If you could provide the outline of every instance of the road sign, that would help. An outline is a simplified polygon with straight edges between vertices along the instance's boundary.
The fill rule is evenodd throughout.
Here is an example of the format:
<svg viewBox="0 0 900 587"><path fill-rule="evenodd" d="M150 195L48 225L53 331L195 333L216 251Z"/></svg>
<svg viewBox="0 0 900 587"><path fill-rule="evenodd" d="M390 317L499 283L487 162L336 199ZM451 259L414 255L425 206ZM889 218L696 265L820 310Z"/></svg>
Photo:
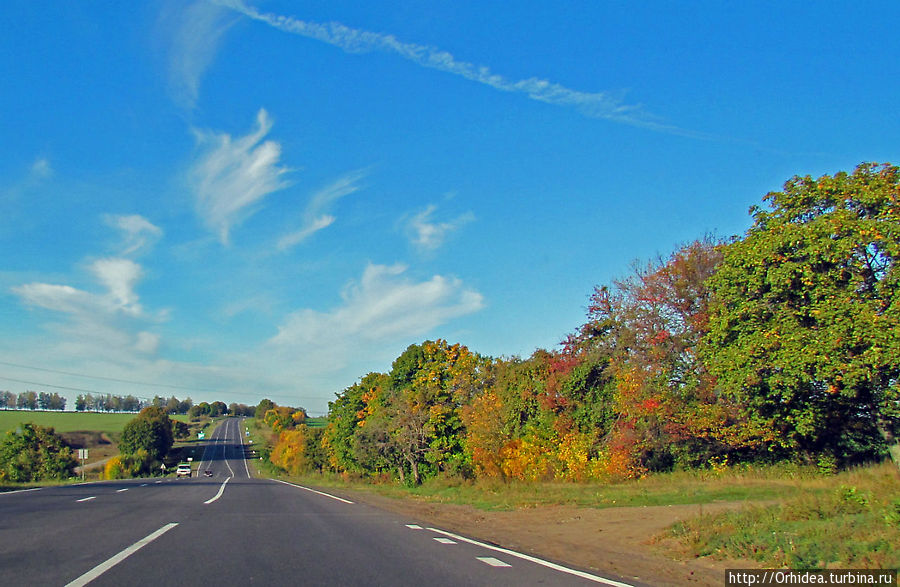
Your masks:
<svg viewBox="0 0 900 587"><path fill-rule="evenodd" d="M81 467L82 476L82 480L86 479L85 478L85 469L84 462L88 457L88 449L78 449L78 457L82 464Z"/></svg>
<svg viewBox="0 0 900 587"><path fill-rule="evenodd" d="M162 463L160 469L164 471L166 470L166 466L163 462L163 465Z"/></svg>

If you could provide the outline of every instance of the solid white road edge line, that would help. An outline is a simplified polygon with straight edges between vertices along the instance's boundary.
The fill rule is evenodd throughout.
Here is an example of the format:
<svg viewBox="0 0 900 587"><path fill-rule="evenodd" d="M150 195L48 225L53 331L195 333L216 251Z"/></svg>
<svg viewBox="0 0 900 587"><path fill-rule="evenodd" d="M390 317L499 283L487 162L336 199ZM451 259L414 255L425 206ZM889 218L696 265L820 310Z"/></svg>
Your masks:
<svg viewBox="0 0 900 587"><path fill-rule="evenodd" d="M555 570L580 577L588 580L616 587L633 587L632 585L601 577L588 573L570 568L535 557L500 547L484 543L435 528L428 528L428 530L434 532L462 541L528 561Z"/></svg>
<svg viewBox="0 0 900 587"><path fill-rule="evenodd" d="M271 480L298 488L339 501L345 503L350 504L355 503L340 497L319 491L306 487L299 485L276 479Z"/></svg>
<svg viewBox="0 0 900 587"><path fill-rule="evenodd" d="M217 494L212 498L204 502L204 504L209 504L214 502L221 497L225 489L225 486L232 477L228 477L222 484Z"/></svg>
<svg viewBox="0 0 900 587"><path fill-rule="evenodd" d="M18 493L29 492L38 491L44 489L43 487L39 487L37 488L25 489L21 490L17 490L5 492L0 492L0 495L6 495Z"/></svg>
<svg viewBox="0 0 900 587"><path fill-rule="evenodd" d="M241 441L241 452L248 480L251 477L246 457L246 452L244 449L244 436L240 429L245 419L238 420L238 435Z"/></svg>
<svg viewBox="0 0 900 587"><path fill-rule="evenodd" d="M133 553L145 546L179 524L177 523L169 523L112 557L66 585L65 587L81 587L87 584L124 560Z"/></svg>

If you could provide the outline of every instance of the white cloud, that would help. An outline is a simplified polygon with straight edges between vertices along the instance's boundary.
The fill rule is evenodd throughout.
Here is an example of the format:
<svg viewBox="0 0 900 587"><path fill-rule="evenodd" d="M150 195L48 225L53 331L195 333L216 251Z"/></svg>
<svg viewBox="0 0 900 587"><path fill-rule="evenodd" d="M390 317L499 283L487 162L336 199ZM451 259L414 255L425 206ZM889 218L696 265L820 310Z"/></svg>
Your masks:
<svg viewBox="0 0 900 587"><path fill-rule="evenodd" d="M142 331L136 335L136 340L134 344L134 349L145 354L155 354L159 348L160 342L160 337L158 334Z"/></svg>
<svg viewBox="0 0 900 587"><path fill-rule="evenodd" d="M150 248L160 239L164 231L139 215L116 215L106 214L103 218L107 225L116 229L121 233L122 240L120 244L121 255L128 255L137 253Z"/></svg>
<svg viewBox="0 0 900 587"><path fill-rule="evenodd" d="M371 51L381 51L395 54L420 66L446 72L500 91L527 95L531 99L560 106L575 108L587 116L656 130L681 134L693 134L669 125L661 124L645 113L640 105L632 105L624 103L618 93L604 92L585 92L571 89L556 83L534 77L521 80L510 80L491 71L488 67L458 60L451 53L432 46L402 42L392 35L351 28L337 22L332 22L325 24L297 19L293 17L260 12L241 0L218 0L219 4L279 30L312 39L338 47L347 53L361 53Z"/></svg>
<svg viewBox="0 0 900 587"><path fill-rule="evenodd" d="M83 314L97 310L99 306L96 296L84 291L65 285L59 285L33 282L12 288L13 293L19 296L26 304L40 307L51 310L72 314Z"/></svg>
<svg viewBox="0 0 900 587"><path fill-rule="evenodd" d="M133 289L142 276L142 267L131 260L119 258L98 259L90 266L90 270L109 291L107 298L111 306L128 314L138 316L142 315L142 309L138 301L138 296Z"/></svg>
<svg viewBox="0 0 900 587"><path fill-rule="evenodd" d="M53 175L53 170L49 160L43 157L38 157L32 164L30 171L31 178L36 179L42 179L50 177Z"/></svg>
<svg viewBox="0 0 900 587"><path fill-rule="evenodd" d="M366 170L356 170L340 178L313 195L304 213L303 224L299 230L292 232L281 237L276 245L279 250L285 250L302 242L316 232L331 225L337 219L332 215L325 212L333 202L360 189L358 183L366 174Z"/></svg>
<svg viewBox="0 0 900 587"><path fill-rule="evenodd" d="M436 222L431 218L437 209L437 205L429 205L426 209L405 220L405 229L412 244L422 251L430 251L439 248L443 243L449 234L474 219L474 215L470 213L464 214L451 221L443 222Z"/></svg>
<svg viewBox="0 0 900 587"><path fill-rule="evenodd" d="M358 356L377 356L382 354L389 344L423 335L455 318L479 311L484 305L483 295L468 288L457 278L437 275L426 281L417 282L404 276L406 269L403 265L384 266L371 264L366 267L360 280L349 283L342 293L343 304L326 313L306 308L290 314L266 347L278 356L288 356L299 362L298 366L313 374L340 370Z"/></svg>
<svg viewBox="0 0 900 587"><path fill-rule="evenodd" d="M191 169L192 186L196 197L196 209L207 228L216 233L223 244L228 244L231 229L251 215L266 196L289 185L282 176L290 170L279 165L281 145L273 140L262 141L271 129L272 123L264 109L260 109L257 115L257 128L248 135L234 139L227 133L197 132L197 139L204 151Z"/></svg>
<svg viewBox="0 0 900 587"><path fill-rule="evenodd" d="M196 105L203 76L212 63L224 35L237 19L225 9L205 0L198 0L186 6L183 2L169 2L162 13L160 20L160 28L170 44L168 48L168 63L170 90L176 102L182 106L191 109Z"/></svg>
<svg viewBox="0 0 900 587"><path fill-rule="evenodd" d="M12 292L26 305L58 313L41 325L52 335L36 336L15 351L27 357L23 362L31 362L38 356L44 357L44 362L105 363L106 368L94 372L107 376L113 372L131 373L132 378L137 369L152 369L161 343L161 336L146 329L147 324L157 324L167 319L167 311L148 313L142 308L136 288L143 274L142 266L128 259L118 258L102 258L87 265L87 271L101 287L100 291L92 292L67 285L33 282L11 288Z"/></svg>
<svg viewBox="0 0 900 587"><path fill-rule="evenodd" d="M145 314L134 290L143 273L141 266L128 259L114 258L98 259L90 264L88 269L107 290L105 294L96 294L74 288L70 286L34 282L12 288L13 293L19 296L26 304L69 314L86 321L108 321L118 315L147 319L161 319L164 313L155 318Z"/></svg>

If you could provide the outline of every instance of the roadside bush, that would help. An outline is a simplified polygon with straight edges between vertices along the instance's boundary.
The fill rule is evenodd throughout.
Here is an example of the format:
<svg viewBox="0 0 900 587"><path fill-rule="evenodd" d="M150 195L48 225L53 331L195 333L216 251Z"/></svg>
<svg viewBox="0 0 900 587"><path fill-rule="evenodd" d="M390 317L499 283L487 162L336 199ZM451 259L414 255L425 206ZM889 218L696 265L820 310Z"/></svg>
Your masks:
<svg viewBox="0 0 900 587"><path fill-rule="evenodd" d="M152 472L152 465L154 461L146 450L140 449L135 453L114 457L108 461L104 467L103 478L108 480L119 479L126 479L146 475Z"/></svg>
<svg viewBox="0 0 900 587"><path fill-rule="evenodd" d="M65 479L72 476L76 461L71 450L60 436L55 433L54 429L25 422L16 429L8 432L0 443L0 482L26 482L56 479Z"/></svg>

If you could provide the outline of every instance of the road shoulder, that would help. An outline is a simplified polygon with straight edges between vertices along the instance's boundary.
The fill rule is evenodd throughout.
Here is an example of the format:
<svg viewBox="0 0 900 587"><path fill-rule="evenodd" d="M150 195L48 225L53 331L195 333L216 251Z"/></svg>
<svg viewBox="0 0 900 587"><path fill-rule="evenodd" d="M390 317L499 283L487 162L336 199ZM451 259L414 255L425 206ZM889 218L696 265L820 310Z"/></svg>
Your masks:
<svg viewBox="0 0 900 587"><path fill-rule="evenodd" d="M369 492L343 491L357 501L406 516L415 520L515 550L602 573L606 572L656 585L722 585L725 568L740 566L754 566L746 560L739 563L703 558L674 558L672 550L654 542L653 538L674 522L696 516L745 506L745 502L720 502L711 504L610 508L598 509L569 506L547 506L496 512L479 510L471 506L437 503L414 499L394 499Z"/></svg>

